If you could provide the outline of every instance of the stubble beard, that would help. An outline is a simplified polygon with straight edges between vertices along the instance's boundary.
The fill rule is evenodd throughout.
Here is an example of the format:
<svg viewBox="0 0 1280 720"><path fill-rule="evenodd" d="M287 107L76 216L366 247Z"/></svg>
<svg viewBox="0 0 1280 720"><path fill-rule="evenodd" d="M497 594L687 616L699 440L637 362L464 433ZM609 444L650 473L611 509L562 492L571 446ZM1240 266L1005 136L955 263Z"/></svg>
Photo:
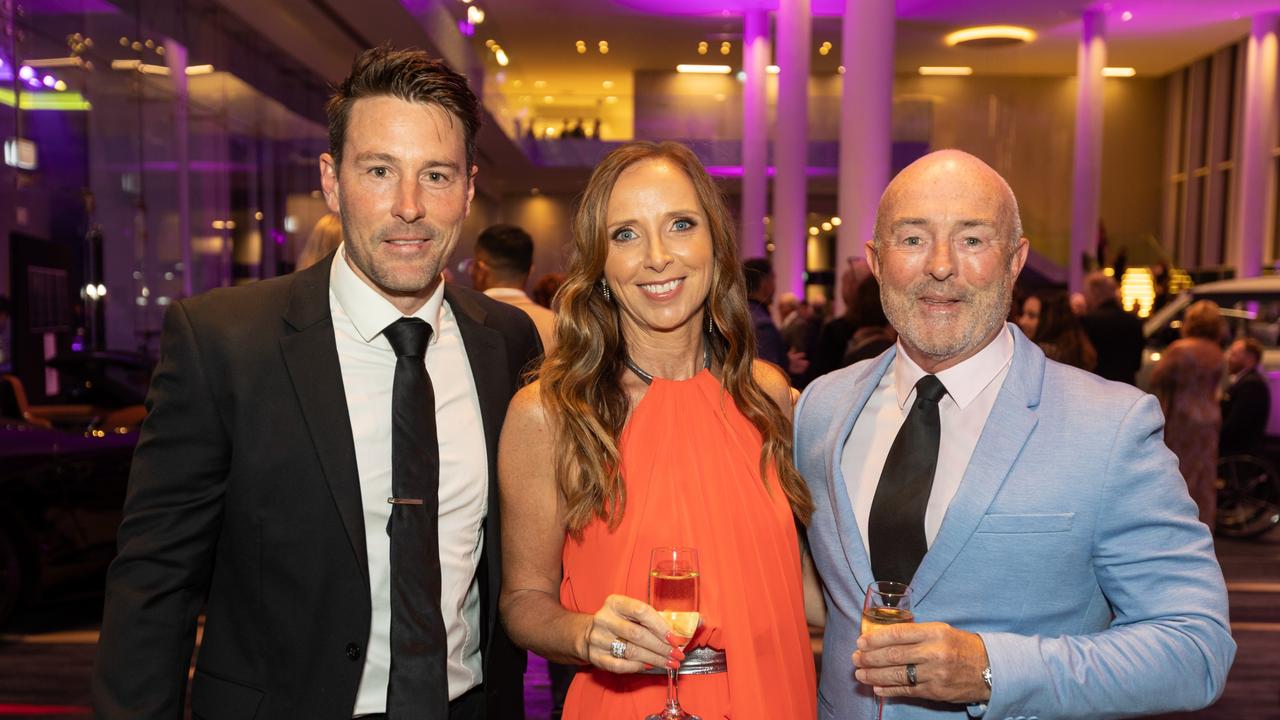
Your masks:
<svg viewBox="0 0 1280 720"><path fill-rule="evenodd" d="M961 290L948 283L925 280L914 284L903 292L881 285L881 298L886 317L901 337L903 343L935 361L943 361L975 350L1005 322L1011 308L1010 277L1002 274L997 281L984 288L968 288ZM965 310L957 317L928 318L922 315L918 298L930 292L956 297Z"/></svg>

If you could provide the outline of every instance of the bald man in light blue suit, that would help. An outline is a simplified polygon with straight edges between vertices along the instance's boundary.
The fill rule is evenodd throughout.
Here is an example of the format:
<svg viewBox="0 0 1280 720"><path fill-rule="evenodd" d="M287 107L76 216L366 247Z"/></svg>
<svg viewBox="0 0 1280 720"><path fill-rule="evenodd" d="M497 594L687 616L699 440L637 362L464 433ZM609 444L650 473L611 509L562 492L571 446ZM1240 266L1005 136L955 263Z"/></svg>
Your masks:
<svg viewBox="0 0 1280 720"><path fill-rule="evenodd" d="M1163 418L1154 397L1050 360L1013 325L1006 323L1010 289L1028 254L1012 192L998 174L977 159L954 150L928 155L903 171L885 191L867 256L900 342L885 354L820 378L808 387L796 408L795 449L798 468L810 485L816 507L808 533L828 609L818 712L822 720L875 718L875 694L886 695L885 720L976 716L1002 719L1123 717L1204 707L1219 697L1236 650L1228 626L1226 590L1208 529L1199 522L1174 456L1163 444ZM897 481L879 472L916 393L904 379L933 374L955 396L941 399L941 447L923 530L929 545L910 579L917 621L859 638L864 590L874 580L865 524L877 484Z"/></svg>

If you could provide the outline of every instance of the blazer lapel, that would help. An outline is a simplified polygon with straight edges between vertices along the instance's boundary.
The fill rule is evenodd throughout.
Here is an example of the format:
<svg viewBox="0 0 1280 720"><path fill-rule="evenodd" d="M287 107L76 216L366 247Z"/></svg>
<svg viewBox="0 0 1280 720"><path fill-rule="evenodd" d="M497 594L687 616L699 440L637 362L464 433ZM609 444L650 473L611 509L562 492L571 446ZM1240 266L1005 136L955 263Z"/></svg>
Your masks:
<svg viewBox="0 0 1280 720"><path fill-rule="evenodd" d="M1014 331L1015 349L1010 368L967 467L959 487L945 514L939 532L912 580L914 603L919 604L954 560L972 535L991 504L1037 423L1036 407L1039 403L1046 361L1042 352L1021 333Z"/></svg>
<svg viewBox="0 0 1280 720"><path fill-rule="evenodd" d="M863 543L842 470L842 459L845 446L848 441L855 423L896 354L896 346L886 352L856 379L850 394L850 403L841 423L832 425L826 446L833 449L828 459L828 490L838 533L849 567L861 591L865 592L866 588L874 579L867 551Z"/></svg>
<svg viewBox="0 0 1280 720"><path fill-rule="evenodd" d="M287 332L280 340L283 355L324 475L364 577L368 582L368 562L365 538L363 507L353 439L329 303L329 261L322 261L298 275L284 319L293 332Z"/></svg>

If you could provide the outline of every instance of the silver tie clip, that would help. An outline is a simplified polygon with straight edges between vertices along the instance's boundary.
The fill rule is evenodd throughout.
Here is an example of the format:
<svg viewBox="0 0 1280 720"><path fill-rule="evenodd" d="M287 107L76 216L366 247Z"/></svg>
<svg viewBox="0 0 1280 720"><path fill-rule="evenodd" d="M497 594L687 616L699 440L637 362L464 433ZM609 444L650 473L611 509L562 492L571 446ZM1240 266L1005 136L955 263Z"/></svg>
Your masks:
<svg viewBox="0 0 1280 720"><path fill-rule="evenodd" d="M387 503L395 505L423 505L424 501L421 499L403 498L387 497Z"/></svg>

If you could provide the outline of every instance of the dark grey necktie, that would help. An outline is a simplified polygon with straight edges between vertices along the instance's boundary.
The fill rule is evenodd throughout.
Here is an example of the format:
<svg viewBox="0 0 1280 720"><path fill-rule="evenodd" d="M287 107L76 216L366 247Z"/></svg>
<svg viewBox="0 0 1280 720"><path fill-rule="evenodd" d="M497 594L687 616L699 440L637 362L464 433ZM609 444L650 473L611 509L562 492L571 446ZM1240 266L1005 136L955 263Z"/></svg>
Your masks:
<svg viewBox="0 0 1280 720"><path fill-rule="evenodd" d="M391 659L386 712L391 720L448 718L447 641L440 603L441 591L438 532L438 499L440 466L433 387L423 361L433 328L418 318L401 318L382 331L397 355L392 398L392 510L389 523L391 590Z"/></svg>
<svg viewBox="0 0 1280 720"><path fill-rule="evenodd" d="M935 375L926 375L917 382L915 400L890 449L874 496L868 523L868 537L872 567L875 579L910 583L919 564L927 551L924 520L937 463L940 435L939 402L947 391Z"/></svg>

